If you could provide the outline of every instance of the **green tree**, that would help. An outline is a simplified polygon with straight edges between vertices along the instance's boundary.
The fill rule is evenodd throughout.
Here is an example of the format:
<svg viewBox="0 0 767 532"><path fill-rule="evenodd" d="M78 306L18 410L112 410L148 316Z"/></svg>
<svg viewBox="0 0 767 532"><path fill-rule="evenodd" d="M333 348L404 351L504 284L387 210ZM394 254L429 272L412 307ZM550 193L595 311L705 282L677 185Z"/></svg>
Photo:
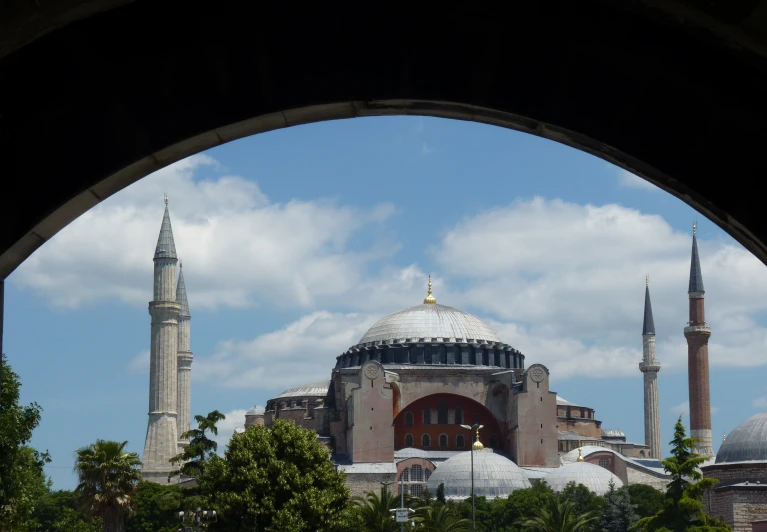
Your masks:
<svg viewBox="0 0 767 532"><path fill-rule="evenodd" d="M34 516L35 502L45 495L48 489L48 481L43 471L43 466L50 461L48 453L41 453L27 445L31 438L33 431L39 424L41 417L41 407L35 402L25 406L19 404L21 386L19 377L7 363L7 359L4 354L1 377L2 389L0 396L0 532L33 530L37 525Z"/></svg>
<svg viewBox="0 0 767 532"><path fill-rule="evenodd" d="M123 532L125 519L135 508L134 498L140 476L138 454L124 451L127 441L120 443L114 441L99 440L95 443L77 450L74 470L77 474L79 483L75 491L78 493L83 511L87 517L100 517L103 521L103 532Z"/></svg>
<svg viewBox="0 0 767 532"><path fill-rule="evenodd" d="M176 532L180 526L177 515L178 511L187 509L184 504L183 490L177 485L166 485L143 481L139 481L134 499L136 506L136 511L126 521L126 532Z"/></svg>
<svg viewBox="0 0 767 532"><path fill-rule="evenodd" d="M515 523L530 514L535 508L545 508L549 506L551 500L555 498L555 494L545 481L540 481L530 488L514 490L506 499L496 499L493 504L492 509L492 519L496 526L498 532L505 530L519 530Z"/></svg>
<svg viewBox="0 0 767 532"><path fill-rule="evenodd" d="M605 532L627 532L638 520L631 503L628 491L624 489L616 489L614 484L611 479L609 486L609 490L605 497L606 504L601 519L601 525Z"/></svg>
<svg viewBox="0 0 767 532"><path fill-rule="evenodd" d="M532 509L530 516L520 519L516 524L523 530L534 532L586 532L591 530L599 517L591 513L577 513L575 504L560 497L550 499L547 506Z"/></svg>
<svg viewBox="0 0 767 532"><path fill-rule="evenodd" d="M472 530L472 525L471 520L457 517L451 507L443 504L434 504L436 505L424 506L416 510L414 520L419 531L430 532L468 532Z"/></svg>
<svg viewBox="0 0 767 532"><path fill-rule="evenodd" d="M445 492L445 488L444 483L440 483L437 489L436 496L437 501L442 504L446 504Z"/></svg>
<svg viewBox="0 0 767 532"><path fill-rule="evenodd" d="M208 497L210 509L218 511L218 522L209 526L211 530L244 531L289 531L293 532L331 530L341 525L341 518L346 506L349 493L344 483L345 475L335 470L329 458L329 452L318 440L314 432L297 426L292 422L278 419L270 429L260 425L252 425L243 432L233 436L223 457L215 455L209 458L204 473L198 477L200 493Z"/></svg>
<svg viewBox="0 0 767 532"><path fill-rule="evenodd" d="M731 528L721 521L707 515L704 511L703 497L705 492L714 487L718 480L704 478L698 467L706 459L693 452L696 441L692 438L688 438L680 416L674 427L674 438L670 443L672 447L671 456L661 462L672 479L667 488L662 507L656 514L639 520L632 530L651 532L665 532L669 531L680 532L728 532Z"/></svg>
<svg viewBox="0 0 767 532"><path fill-rule="evenodd" d="M561 496L564 502L572 502L574 506L574 511L578 514L592 513L596 515L602 512L605 506L605 499L597 495L582 484L576 484L573 482L569 482L562 491Z"/></svg>
<svg viewBox="0 0 767 532"><path fill-rule="evenodd" d="M69 532L96 532L102 530L102 521L98 518L87 521L79 510L78 496L73 490L48 491L37 500L35 504L34 518L36 522L35 530L42 531Z"/></svg>
<svg viewBox="0 0 767 532"><path fill-rule="evenodd" d="M367 491L363 497L357 497L353 499L359 510L359 514L361 519L362 529L366 532L395 532L400 528L393 518L393 510L400 507L401 499L394 493L388 490L385 486L380 489L380 494L373 491Z"/></svg>
<svg viewBox="0 0 767 532"><path fill-rule="evenodd" d="M169 475L169 479L179 475L195 478L204 472L206 461L217 452L217 442L209 438L207 432L218 435L217 423L226 417L217 410L214 410L204 417L199 415L194 416L198 426L182 434L182 438L188 439L189 443L184 449L182 453L171 458L170 462L175 464L181 463L180 468Z"/></svg>
<svg viewBox="0 0 767 532"><path fill-rule="evenodd" d="M634 508L638 518L648 517L659 512L662 507L664 498L664 494L659 490L650 486L642 484L634 484L621 488L629 493L631 503Z"/></svg>
<svg viewBox="0 0 767 532"><path fill-rule="evenodd" d="M96 517L87 522L79 511L71 508L63 507L60 512L57 519L51 524L49 528L41 528L40 530L51 532L100 532L103 528L103 519Z"/></svg>

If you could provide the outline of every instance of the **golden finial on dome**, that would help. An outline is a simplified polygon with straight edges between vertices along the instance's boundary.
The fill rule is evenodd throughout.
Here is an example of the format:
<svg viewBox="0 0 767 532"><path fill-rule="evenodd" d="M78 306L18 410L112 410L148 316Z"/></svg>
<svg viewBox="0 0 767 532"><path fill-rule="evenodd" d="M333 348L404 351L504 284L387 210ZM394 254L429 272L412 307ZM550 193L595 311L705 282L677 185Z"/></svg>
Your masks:
<svg viewBox="0 0 767 532"><path fill-rule="evenodd" d="M436 304L436 300L432 294L432 284L430 274L428 277L428 292L427 296L424 300L424 304Z"/></svg>
<svg viewBox="0 0 767 532"><path fill-rule="evenodd" d="M484 449L484 447L480 440L479 435L479 429L477 429L476 432L476 439L471 448L475 451L480 451Z"/></svg>
<svg viewBox="0 0 767 532"><path fill-rule="evenodd" d="M582 443L579 439L578 444L578 456L577 461L580 462L584 462L584 460L582 454Z"/></svg>

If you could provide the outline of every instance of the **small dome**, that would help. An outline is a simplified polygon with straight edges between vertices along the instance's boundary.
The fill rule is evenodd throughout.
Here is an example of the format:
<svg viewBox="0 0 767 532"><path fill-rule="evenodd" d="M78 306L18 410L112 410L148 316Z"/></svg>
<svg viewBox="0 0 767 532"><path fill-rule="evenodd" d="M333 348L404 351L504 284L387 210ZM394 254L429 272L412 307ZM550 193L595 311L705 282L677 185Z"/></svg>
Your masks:
<svg viewBox="0 0 767 532"><path fill-rule="evenodd" d="M330 380L323 380L294 387L281 393L277 398L298 397L312 397L314 396L323 397L327 395L330 384Z"/></svg>
<svg viewBox="0 0 767 532"><path fill-rule="evenodd" d="M751 417L736 427L731 433L727 435L716 456L716 463L755 462L767 462L767 413L761 413Z"/></svg>
<svg viewBox="0 0 767 532"><path fill-rule="evenodd" d="M487 449L474 452L474 491L476 496L483 496L490 500L499 497L506 497L515 490L519 489L530 488L531 484L522 469L510 460ZM440 484L444 484L445 497L449 499L459 499L471 497L471 452L461 452L439 465L428 480L427 487L431 493L436 493Z"/></svg>
<svg viewBox="0 0 767 532"><path fill-rule="evenodd" d="M472 315L454 308L434 303L426 303L392 313L382 318L371 327L360 340L357 344L364 344L369 342L392 341L405 341L410 338L417 340L421 338L429 339L434 338L461 339L464 343L470 339L475 343L490 342L502 343L498 335L487 323Z"/></svg>
<svg viewBox="0 0 767 532"><path fill-rule="evenodd" d="M252 408L247 411L245 415L247 416L256 415L260 415L264 414L264 407L259 406L255 404Z"/></svg>
<svg viewBox="0 0 767 532"><path fill-rule="evenodd" d="M623 486L622 481L615 475L607 469L597 465L586 462L575 462L559 467L544 477L544 479L547 483L555 492L562 492L568 483L582 484L590 490L598 495L603 495L609 491L609 484L611 479L614 482L616 489Z"/></svg>

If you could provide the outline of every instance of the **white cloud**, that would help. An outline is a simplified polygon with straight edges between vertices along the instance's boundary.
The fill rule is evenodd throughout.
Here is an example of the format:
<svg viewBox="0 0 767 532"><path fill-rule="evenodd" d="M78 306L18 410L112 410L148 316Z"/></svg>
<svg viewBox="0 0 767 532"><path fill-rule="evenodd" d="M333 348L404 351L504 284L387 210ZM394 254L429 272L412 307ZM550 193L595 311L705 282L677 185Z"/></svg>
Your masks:
<svg viewBox="0 0 767 532"><path fill-rule="evenodd" d="M151 298L152 258L161 221L163 192L169 192L171 218L177 250L185 265L185 276L192 310L222 306L245 307L267 301L293 307L312 307L316 301L341 295L359 282L367 265L396 251L396 245L377 246L375 241L369 249L349 250L348 240L368 225L385 222L395 212L392 204L380 204L371 209L361 210L328 200L272 202L255 183L236 176L202 179L197 177L218 164L206 155L197 155L171 165L132 185L81 216L35 253L18 269L13 278L16 283L37 290L57 306L75 307L100 299L117 299L143 305Z"/></svg>
<svg viewBox="0 0 767 532"><path fill-rule="evenodd" d="M129 373L138 374L148 374L150 365L150 351L151 350L147 349L137 354L132 358L131 358L128 364L127 369Z"/></svg>
<svg viewBox="0 0 767 532"><path fill-rule="evenodd" d="M222 455L231 438L235 430L235 429L244 427L246 409L237 409L224 413L225 419L217 423L218 435L211 435L210 438L218 443L217 453Z"/></svg>
<svg viewBox="0 0 767 532"><path fill-rule="evenodd" d="M660 190L657 186L646 180L634 174L623 169L619 169L618 180L619 186L626 188L630 188L647 190L656 191Z"/></svg>
<svg viewBox="0 0 767 532"><path fill-rule="evenodd" d="M758 408L763 410L767 409L767 398L766 396L763 396L756 398L752 401L752 405L754 408Z"/></svg>
<svg viewBox="0 0 767 532"><path fill-rule="evenodd" d="M207 357L198 357L196 371L193 371L193 379L203 380L209 384L227 388L250 388L280 392L287 388L305 383L330 378L330 371L335 365L335 358L347 348L355 344L374 321L375 316L355 314L341 314L319 311L304 316L279 330L261 335L250 341L233 340L220 343L214 355Z"/></svg>
<svg viewBox="0 0 767 532"><path fill-rule="evenodd" d="M685 401L681 403L670 408L669 411L673 414L678 416L681 415L684 417L689 417L689 401Z"/></svg>

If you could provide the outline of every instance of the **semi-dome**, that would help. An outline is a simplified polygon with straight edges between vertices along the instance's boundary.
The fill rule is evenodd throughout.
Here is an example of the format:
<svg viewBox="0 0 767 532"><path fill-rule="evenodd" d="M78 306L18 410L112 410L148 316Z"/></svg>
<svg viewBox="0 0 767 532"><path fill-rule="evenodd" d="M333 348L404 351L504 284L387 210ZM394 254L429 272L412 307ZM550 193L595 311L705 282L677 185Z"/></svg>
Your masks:
<svg viewBox="0 0 767 532"><path fill-rule="evenodd" d="M474 452L474 491L476 496L483 496L490 500L499 497L506 497L515 490L532 487L530 482L522 469L510 460L487 449ZM440 484L444 484L445 497L449 499L463 499L471 496L471 451L456 454L438 466L428 480L427 487L431 493L436 493Z"/></svg>
<svg viewBox="0 0 767 532"><path fill-rule="evenodd" d="M470 340L475 343L488 343L492 342L501 343L501 339L491 327L479 318L463 311L447 306L434 303L424 303L395 312L382 318L373 325L360 340L359 344L384 341L395 342L418 342L420 338L428 342L433 338L444 339L455 342L466 342Z"/></svg>
<svg viewBox="0 0 767 532"><path fill-rule="evenodd" d="M609 491L609 484L612 479L616 489L623 486L622 480L604 467L586 462L577 462L579 461L559 467L545 476L544 479L547 483L555 492L562 492L568 483L582 484L590 490L598 495L603 495Z"/></svg>
<svg viewBox="0 0 767 532"><path fill-rule="evenodd" d="M327 395L330 384L330 380L324 380L305 384L288 389L281 393L277 398L300 397L319 397Z"/></svg>
<svg viewBox="0 0 767 532"><path fill-rule="evenodd" d="M751 417L736 427L731 433L727 435L716 456L716 463L755 462L767 462L767 413L761 413Z"/></svg>

